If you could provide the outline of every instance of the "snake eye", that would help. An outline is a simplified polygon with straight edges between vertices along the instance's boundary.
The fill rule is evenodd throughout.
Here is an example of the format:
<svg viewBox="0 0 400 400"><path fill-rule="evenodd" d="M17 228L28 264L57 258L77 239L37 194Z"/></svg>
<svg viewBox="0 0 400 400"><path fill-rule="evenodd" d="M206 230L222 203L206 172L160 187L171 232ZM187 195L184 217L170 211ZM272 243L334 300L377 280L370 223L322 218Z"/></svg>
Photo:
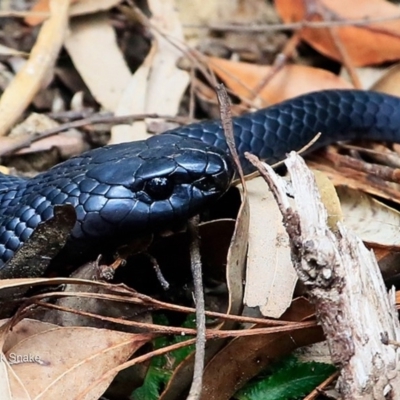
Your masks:
<svg viewBox="0 0 400 400"><path fill-rule="evenodd" d="M214 179L208 176L201 178L194 183L195 186L199 189L204 192L207 192L215 189L216 185Z"/></svg>
<svg viewBox="0 0 400 400"><path fill-rule="evenodd" d="M155 200L164 200L170 197L173 191L173 184L168 178L164 177L156 177L151 179L145 183L144 190L149 196Z"/></svg>

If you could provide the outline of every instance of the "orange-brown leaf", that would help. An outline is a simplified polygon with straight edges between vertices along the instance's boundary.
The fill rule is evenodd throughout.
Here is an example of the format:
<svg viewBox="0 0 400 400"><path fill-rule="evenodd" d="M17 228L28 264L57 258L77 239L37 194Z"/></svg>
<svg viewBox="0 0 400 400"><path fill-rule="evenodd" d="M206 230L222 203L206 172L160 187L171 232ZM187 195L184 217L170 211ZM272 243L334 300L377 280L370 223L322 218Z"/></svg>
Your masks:
<svg viewBox="0 0 400 400"><path fill-rule="evenodd" d="M400 20L395 20L369 24L361 26L344 26L332 28L355 66L360 66L380 63L400 59ZM354 20L392 17L400 14L400 9L387 1L381 0L360 0L352 2L345 0L319 0L320 10L325 9L325 15L329 15L337 21ZM301 35L303 39L320 52L327 56L341 61L341 57L328 28L319 29L309 28L304 28ZM313 21L322 21L325 17L316 14L307 18L304 0L276 0L275 4L278 12L285 22L297 22L306 20Z"/></svg>
<svg viewBox="0 0 400 400"><path fill-rule="evenodd" d="M48 18L44 15L40 15L40 13L45 13L50 12L50 0L37 0L37 1L32 8L32 15L27 16L24 20L28 25L35 26L41 23ZM71 0L70 3L73 3L79 1L77 0Z"/></svg>
<svg viewBox="0 0 400 400"><path fill-rule="evenodd" d="M298 65L287 65L277 72L266 86L263 87L257 97L263 102L257 106L263 106L280 102L283 100L302 94L319 90L337 88L351 88L350 84L332 73L321 69ZM237 96L248 100L252 100L256 98L254 92L267 76L271 73L272 67L256 65L242 62L236 62L213 57L209 59L209 66L225 83Z"/></svg>

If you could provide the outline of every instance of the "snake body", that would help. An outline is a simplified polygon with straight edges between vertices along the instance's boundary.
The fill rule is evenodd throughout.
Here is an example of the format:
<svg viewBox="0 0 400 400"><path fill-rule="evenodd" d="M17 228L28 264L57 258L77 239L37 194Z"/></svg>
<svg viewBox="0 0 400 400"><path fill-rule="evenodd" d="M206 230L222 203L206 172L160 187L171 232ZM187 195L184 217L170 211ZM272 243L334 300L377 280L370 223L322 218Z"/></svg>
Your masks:
<svg viewBox="0 0 400 400"><path fill-rule="evenodd" d="M182 222L201 211L225 192L233 179L234 173L220 121L206 121L178 128L146 140L109 146L89 151L77 157L72 158L31 179L25 179L0 175L0 269L7 268L7 262L30 236L38 224L52 218L54 205L72 204L76 210L77 221L71 235L72 240L95 242L117 237L131 237L168 229L171 225ZM362 139L400 142L400 98L378 93L353 90L329 90L304 95L267 108L233 118L234 132L237 147L245 172L251 172L251 167L243 156L246 151L251 152L270 163L281 160L288 151L301 149L321 131L321 136L313 148L342 140Z"/></svg>

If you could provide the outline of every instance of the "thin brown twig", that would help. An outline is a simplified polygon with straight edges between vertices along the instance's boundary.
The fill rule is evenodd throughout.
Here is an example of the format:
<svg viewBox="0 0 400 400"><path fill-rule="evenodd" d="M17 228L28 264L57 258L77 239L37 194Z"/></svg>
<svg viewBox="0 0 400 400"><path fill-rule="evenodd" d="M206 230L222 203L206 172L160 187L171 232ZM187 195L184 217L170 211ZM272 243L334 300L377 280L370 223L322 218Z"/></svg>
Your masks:
<svg viewBox="0 0 400 400"><path fill-rule="evenodd" d="M340 55L341 60L348 73L353 84L355 88L362 89L362 85L357 73L351 60L351 58L347 50L346 46L344 46L339 36L336 28L328 28L329 33L334 44L337 50Z"/></svg>
<svg viewBox="0 0 400 400"><path fill-rule="evenodd" d="M119 318L112 317L108 317L81 310L78 310L63 306L59 306L55 304L51 304L45 301L41 302L36 302L35 305L42 307L80 315L98 320L110 322L126 326L131 326L146 330L154 334L181 335L196 335L196 330L194 329L181 327L174 327L134 321L130 321ZM315 320L310 322L297 322L292 325L279 326L275 327L259 328L236 330L226 330L208 329L206 333L206 339L222 339L236 337L262 335L274 333L291 332L295 330L303 329L316 326ZM22 315L27 315L27 312Z"/></svg>
<svg viewBox="0 0 400 400"><path fill-rule="evenodd" d="M266 87L277 73L284 68L288 59L292 57L292 55L296 48L299 44L301 40L301 30L295 32L293 36L286 43L284 48L281 53L276 56L273 64L271 69L262 80L258 83L256 88L254 90L255 94L258 96L262 90Z"/></svg>
<svg viewBox="0 0 400 400"><path fill-rule="evenodd" d="M320 384L310 393L302 400L313 400L317 398L317 396L321 395L321 392L339 376L339 372L335 372Z"/></svg>
<svg viewBox="0 0 400 400"><path fill-rule="evenodd" d="M296 30L304 28L321 29L332 27L347 26L367 26L374 23L386 22L398 20L400 19L400 14L394 16L390 16L373 18L349 19L344 20L326 21L303 21L291 23L273 24L243 25L245 24L211 24L207 25L189 24L183 24L184 28L207 29L216 31L255 32L269 32L287 30Z"/></svg>
<svg viewBox="0 0 400 400"><path fill-rule="evenodd" d="M246 189L245 180L239 157L237 151L235 142L234 135L230 102L227 92L223 84L216 85L217 96L220 108L221 120L222 125L228 147L237 168L240 180L243 186L244 194L246 194Z"/></svg>
<svg viewBox="0 0 400 400"><path fill-rule="evenodd" d="M202 267L200 249L200 241L198 225L200 217L196 216L189 221L188 230L190 237L190 246L191 268L194 286L194 295L196 307L196 348L195 353L193 378L187 400L197 400L200 398L202 391L203 375L205 360L206 330L205 305L203 285Z"/></svg>
<svg viewBox="0 0 400 400"><path fill-rule="evenodd" d="M189 122L188 118L184 117L179 117L167 115L161 115L154 113L149 113L147 114L142 114L119 116L95 114L86 118L68 122L53 128L28 136L22 140L16 140L14 146L8 146L4 151L0 150L0 156L9 155L16 151L29 146L34 142L52 136L70 129L83 127L87 125L102 124L108 124L131 123L138 120L143 120L147 118L161 118L167 121L185 124Z"/></svg>
<svg viewBox="0 0 400 400"><path fill-rule="evenodd" d="M50 297L54 298L77 297L102 299L110 301L124 302L141 305L146 305L158 310L163 309L172 310L177 312L194 313L195 309L191 307L182 306L164 302L154 299L149 296L138 293L135 293L136 298L126 296L125 292L123 296L117 295L87 292L48 292L46 293L33 296L33 297L15 300L9 300L9 302L18 303L24 302L26 306L33 302L37 302L42 299L46 299ZM206 311L206 316L213 318L217 318L224 320L234 321L240 323L258 324L275 327L284 326L295 326L298 322L279 320L275 320L262 318L248 317L228 314L210 311ZM109 285L104 283L96 282L97 285L110 289ZM83 282L79 282L80 286Z"/></svg>
<svg viewBox="0 0 400 400"><path fill-rule="evenodd" d="M145 255L149 260L152 265L154 270L156 274L156 276L161 286L164 290L169 290L170 286L169 282L167 281L162 272L158 262L156 258L149 253L145 251Z"/></svg>
<svg viewBox="0 0 400 400"><path fill-rule="evenodd" d="M312 140L311 140L304 146L299 150L295 152L300 155L302 155L303 154L315 144L321 136L321 131L314 136ZM284 160L282 160L270 166L274 169L283 164L284 164ZM257 175L259 174L257 170Z"/></svg>

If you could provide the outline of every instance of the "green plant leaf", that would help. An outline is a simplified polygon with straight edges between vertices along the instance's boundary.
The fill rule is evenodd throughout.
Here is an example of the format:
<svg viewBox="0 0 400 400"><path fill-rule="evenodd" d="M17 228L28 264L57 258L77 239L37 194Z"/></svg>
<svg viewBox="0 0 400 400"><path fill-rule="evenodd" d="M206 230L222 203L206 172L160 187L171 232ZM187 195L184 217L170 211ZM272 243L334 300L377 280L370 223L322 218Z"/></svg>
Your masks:
<svg viewBox="0 0 400 400"><path fill-rule="evenodd" d="M138 400L156 400L159 398L160 392L171 376L172 372L167 370L150 365L148 370L144 381L142 386L132 392L131 398ZM160 357L154 357L157 358L162 358Z"/></svg>
<svg viewBox="0 0 400 400"><path fill-rule="evenodd" d="M136 389L132 392L131 397L136 400L157 400L159 397L161 392L171 377L175 368L195 349L194 345L190 345L173 351L163 355L152 358L142 386ZM185 335L186 336L160 337L153 340L154 349L159 349L167 346L171 344L177 343L188 340L191 336ZM195 317L193 315L188 315L182 326L191 328L195 327ZM169 322L165 315L160 314L153 317L155 322L167 326Z"/></svg>
<svg viewBox="0 0 400 400"><path fill-rule="evenodd" d="M238 400L289 400L300 399L312 391L317 386L335 372L336 368L332 365L314 362L305 363L293 362L293 358L290 358L286 364L280 363L281 367L274 370L273 374L261 380L247 384L246 386L235 394L234 398Z"/></svg>

